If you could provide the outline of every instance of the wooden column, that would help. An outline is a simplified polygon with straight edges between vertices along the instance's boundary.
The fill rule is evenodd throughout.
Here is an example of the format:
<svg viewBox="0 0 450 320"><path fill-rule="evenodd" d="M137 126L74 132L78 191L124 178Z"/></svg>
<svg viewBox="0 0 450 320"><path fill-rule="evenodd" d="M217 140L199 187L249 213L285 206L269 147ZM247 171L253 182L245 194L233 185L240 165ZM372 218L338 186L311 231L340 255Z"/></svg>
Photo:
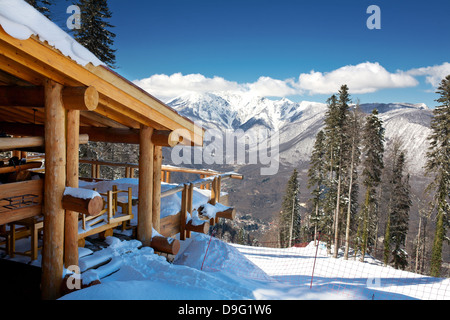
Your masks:
<svg viewBox="0 0 450 320"><path fill-rule="evenodd" d="M180 226L180 240L186 240L186 222L187 218L188 198L188 192L189 187L188 185L184 185L182 193L181 201L181 205Z"/></svg>
<svg viewBox="0 0 450 320"><path fill-rule="evenodd" d="M80 111L76 110L67 110L67 166L66 168L67 180L66 187L78 188L79 184L79 135L80 115ZM74 211L66 210L65 219L65 245L64 260L66 268L73 265L78 265L78 219L79 213Z"/></svg>
<svg viewBox="0 0 450 320"><path fill-rule="evenodd" d="M63 86L51 80L45 80L45 147L46 169L44 199L45 204L44 213L44 243L42 253L42 282L41 287L43 299L56 299L60 297L60 291L63 278L63 260L64 238L64 210L62 207L62 199L65 188L66 178L66 151L65 128L65 111L62 100L62 94Z"/></svg>
<svg viewBox="0 0 450 320"><path fill-rule="evenodd" d="M147 126L141 125L140 132L140 144L139 167L139 192L138 215L138 223L137 232L138 240L142 242L144 246L150 246L152 239L152 211L153 189L153 162L154 146L151 140L153 129Z"/></svg>
<svg viewBox="0 0 450 320"><path fill-rule="evenodd" d="M194 186L193 184L189 184L187 188L187 213L188 211L191 215L192 218L193 206L193 200ZM191 237L191 233L190 232L191 230L186 229L186 237L189 238Z"/></svg>
<svg viewBox="0 0 450 320"><path fill-rule="evenodd" d="M162 157L162 147L154 145L153 166L153 189L152 216L152 220L153 228L158 232L160 232L160 216L161 194L161 179Z"/></svg>

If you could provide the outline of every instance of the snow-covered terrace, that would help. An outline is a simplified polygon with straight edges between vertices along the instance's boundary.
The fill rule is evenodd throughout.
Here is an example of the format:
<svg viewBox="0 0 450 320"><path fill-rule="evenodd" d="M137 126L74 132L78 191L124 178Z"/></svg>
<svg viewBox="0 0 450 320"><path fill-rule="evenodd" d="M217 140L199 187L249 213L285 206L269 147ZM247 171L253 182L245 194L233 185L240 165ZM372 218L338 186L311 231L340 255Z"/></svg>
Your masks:
<svg viewBox="0 0 450 320"><path fill-rule="evenodd" d="M19 224L25 219L40 217L41 213L44 218L44 241L42 253L42 297L46 299L59 298L64 266L78 264L79 213L93 215L99 203L97 195L91 199L78 198L82 193L74 191L82 186L79 182L79 145L88 141L139 144L139 174L136 181L138 202L125 219L136 219L138 240L145 246L151 246L155 234L173 234L178 230L173 221L169 223L170 231L165 232L163 218L176 217L175 213L184 215L178 221L179 226L191 225L193 231L197 226L193 217L197 195L206 191L198 191L192 182L165 199L166 185L161 183L162 148L180 144L188 146L202 146L204 130L128 80L107 67L60 28L22 0L0 0L0 131L9 136L1 138L1 151L11 151L20 159L30 151L45 153L45 173L31 172L33 180L4 184L0 191L0 198L12 199L22 196L25 191L36 199L30 206L6 207L0 209L0 226L14 223ZM108 206L108 221L120 222L113 215L121 212ZM181 202L172 208L171 197L178 197ZM215 211L205 203L202 210L208 214ZM214 196L210 195L210 201L217 201L217 190L213 188ZM16 168L10 167L7 173L17 173ZM163 206L153 205L162 202ZM189 231L186 226L186 237Z"/></svg>

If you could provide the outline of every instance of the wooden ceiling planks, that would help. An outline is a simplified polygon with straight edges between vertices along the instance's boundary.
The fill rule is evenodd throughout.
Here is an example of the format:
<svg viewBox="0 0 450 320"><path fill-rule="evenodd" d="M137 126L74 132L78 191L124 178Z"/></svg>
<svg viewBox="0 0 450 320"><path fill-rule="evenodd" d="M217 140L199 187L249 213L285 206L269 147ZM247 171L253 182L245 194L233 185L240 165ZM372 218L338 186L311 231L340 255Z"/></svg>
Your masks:
<svg viewBox="0 0 450 320"><path fill-rule="evenodd" d="M82 67L47 44L43 43L33 36L27 40L19 40L9 36L0 26L0 61L1 69L17 78L35 85L42 85L43 79L48 78L67 86L93 86L98 90L100 98L99 107L95 112L129 128L139 128L140 124L153 127L158 130L174 130L181 129L190 132L188 138L194 145L202 145L204 130L197 126L190 120L181 116L175 111L111 70L102 66L96 67L90 64Z"/></svg>

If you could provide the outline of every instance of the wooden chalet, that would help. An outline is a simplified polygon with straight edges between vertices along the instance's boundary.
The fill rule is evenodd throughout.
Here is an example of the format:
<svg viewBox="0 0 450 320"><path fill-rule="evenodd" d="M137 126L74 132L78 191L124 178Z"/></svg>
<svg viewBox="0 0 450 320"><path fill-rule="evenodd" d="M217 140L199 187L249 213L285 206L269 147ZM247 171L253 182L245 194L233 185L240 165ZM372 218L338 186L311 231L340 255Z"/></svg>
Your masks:
<svg viewBox="0 0 450 320"><path fill-rule="evenodd" d="M131 216L132 197L126 190L112 190L100 198L96 195L78 196L79 184L79 145L89 141L139 144L139 163L134 165L124 164L129 177L133 169L138 169L139 186L137 238L146 246L153 246L168 251L173 250L164 239L154 239L151 232L153 228L166 238L179 233L181 241L192 231L207 232L210 221L200 226L187 226L185 215L192 211L192 188L211 185L211 204L220 201L220 180L226 178L243 178L237 175L221 175L216 172L191 171L204 177L194 183L181 185L167 192L163 197L181 191L183 195L180 214L160 221L159 208L161 197L161 181L167 181L168 173L177 169L162 166L162 147L172 147L180 143L189 146L203 146L203 130L188 119L183 117L160 101L103 65L80 64L34 34L24 40L12 36L0 25L0 132L8 136L0 137L0 151L10 151L20 159L27 155L23 152L39 151L45 154L44 162L38 162L30 158L24 163L5 163L0 169L0 174L8 174L9 180L0 185L0 227L9 243L17 236L15 225L25 226L26 235L32 235L32 246L36 246L38 231L43 230L41 291L43 299L55 299L60 298L64 267L78 264L79 220L97 216L106 210L109 223L106 228L95 230L101 232L119 226ZM92 164L92 177L98 178L97 168L102 165L115 165L101 162L80 160ZM128 196L128 201L118 202L115 195L119 191ZM127 214L117 218L113 216L119 204ZM234 209L220 215L231 220L234 216Z"/></svg>

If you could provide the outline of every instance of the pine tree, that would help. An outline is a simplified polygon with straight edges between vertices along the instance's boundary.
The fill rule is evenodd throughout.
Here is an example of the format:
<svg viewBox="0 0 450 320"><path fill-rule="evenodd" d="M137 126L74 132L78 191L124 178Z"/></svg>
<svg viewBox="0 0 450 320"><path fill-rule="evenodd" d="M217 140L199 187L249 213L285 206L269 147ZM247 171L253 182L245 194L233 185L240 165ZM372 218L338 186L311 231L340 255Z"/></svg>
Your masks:
<svg viewBox="0 0 450 320"><path fill-rule="evenodd" d="M407 255L404 249L408 229L409 213L412 202L410 196L409 175L404 178L405 160L405 152L400 152L397 159L396 159L392 176L392 190L387 228L385 238L385 250L390 250L390 244L393 244L394 248L392 251L394 267L397 269L400 268L404 269L407 265ZM385 264L387 264L388 252L385 251Z"/></svg>
<svg viewBox="0 0 450 320"><path fill-rule="evenodd" d="M325 184L326 188L324 203L324 218L330 222L326 229L327 244L328 252L331 250L331 241L334 232L334 237L335 249L334 256L337 256L337 252L339 228L339 216L341 213L343 172L343 159L346 143L345 130L344 130L347 119L350 100L347 86L344 85L340 87L339 96L333 95L327 100L328 108L325 118L325 159L324 164L328 172L328 177Z"/></svg>
<svg viewBox="0 0 450 320"><path fill-rule="evenodd" d="M391 253L391 237L390 233L391 221L391 215L393 211L393 198L396 181L395 174L399 156L403 149L403 142L397 137L395 137L390 143L386 155L385 167L383 171L382 186L383 194L382 192L380 206L382 207L382 211L386 213L385 231L383 243L384 249L384 263L387 267Z"/></svg>
<svg viewBox="0 0 450 320"><path fill-rule="evenodd" d="M363 164L363 183L366 189L365 200L362 207L359 231L361 250L361 261L364 261L365 254L368 246L376 235L374 235L375 229L373 225L376 221L377 205L376 189L381 181L381 174L384 167L383 155L384 153L384 130L382 122L378 116L378 112L375 108L370 116L367 117L363 133L363 151L364 155Z"/></svg>
<svg viewBox="0 0 450 320"><path fill-rule="evenodd" d="M340 228L339 230L340 222L340 216L342 208L341 204L342 202L342 190L345 170L344 169L346 161L343 161L346 151L346 147L348 147L348 137L345 130L347 125L349 110L350 97L347 86L343 85L339 91L338 110L336 122L338 127L336 127L338 136L336 137L338 150L337 153L337 166L336 177L337 181L336 200L334 219L334 250L333 257L337 259L338 253Z"/></svg>
<svg viewBox="0 0 450 320"><path fill-rule="evenodd" d="M446 236L446 231L450 224L449 219L450 206L449 202L450 184L450 75L441 81L437 92L441 97L435 101L441 104L435 108L433 112L434 116L431 125L432 132L429 138L430 144L429 152L427 154L428 160L426 166L426 170L427 174L434 174L434 181L428 186L427 190L435 192L433 204L433 208L437 211L435 236L433 244L431 262L431 276L439 277L442 261L442 251L444 239L450 240Z"/></svg>
<svg viewBox="0 0 450 320"><path fill-rule="evenodd" d="M24 0L31 5L48 18L50 18L50 6L53 5L53 0Z"/></svg>
<svg viewBox="0 0 450 320"><path fill-rule="evenodd" d="M349 113L349 120L346 128L349 146L347 149L346 160L346 164L347 194L347 214L345 224L346 222L345 242L344 259L347 261L350 247L350 233L355 222L354 216L356 215L357 209L359 189L358 180L358 167L360 163L361 152L360 147L361 140L360 135L362 127L362 114L359 108L359 103L357 103L352 112Z"/></svg>
<svg viewBox="0 0 450 320"><path fill-rule="evenodd" d="M116 35L109 30L114 27L107 21L112 18L112 14L108 7L107 0L80 0L78 4L81 12L81 29L74 29L74 37L76 40L90 51L99 59L110 67L114 68L116 58L115 55L115 50L113 49L114 39Z"/></svg>
<svg viewBox="0 0 450 320"><path fill-rule="evenodd" d="M310 160L310 166L308 170L308 188L312 190L313 199L312 199L314 211L311 215L311 221L314 226L314 240L316 240L318 231L322 229L324 217L323 212L323 202L326 189L325 185L326 175L325 154L326 154L325 143L325 134L322 130L317 134Z"/></svg>
<svg viewBox="0 0 450 320"><path fill-rule="evenodd" d="M287 247L291 245L293 240L300 238L301 224L300 205L299 201L299 197L300 193L298 179L298 172L295 168L290 178L287 185L285 195L283 199L282 206L282 210L280 214L279 227L280 243L282 247Z"/></svg>

